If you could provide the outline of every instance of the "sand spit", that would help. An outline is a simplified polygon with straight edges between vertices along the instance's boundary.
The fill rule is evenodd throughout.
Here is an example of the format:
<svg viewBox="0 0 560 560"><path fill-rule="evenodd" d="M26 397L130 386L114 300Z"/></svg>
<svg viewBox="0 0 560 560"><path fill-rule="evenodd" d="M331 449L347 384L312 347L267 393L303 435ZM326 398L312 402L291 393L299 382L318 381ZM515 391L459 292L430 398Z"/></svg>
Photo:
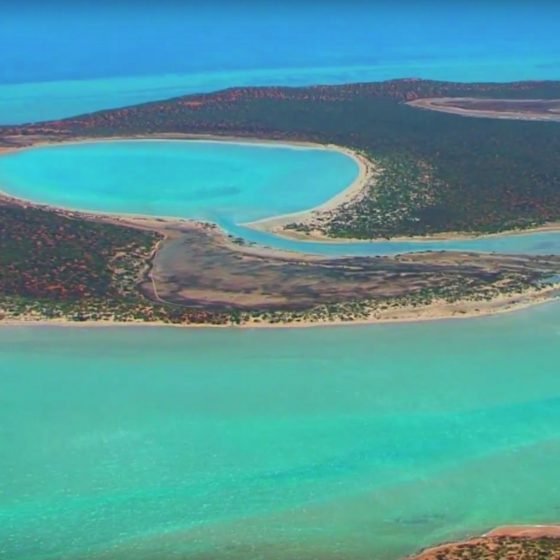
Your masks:
<svg viewBox="0 0 560 560"><path fill-rule="evenodd" d="M457 97L443 97L439 98L426 98L414 100L407 103L411 107L447 113L465 117L535 121L560 122L560 100L546 99L532 99L528 100L518 99L500 99Z"/></svg>

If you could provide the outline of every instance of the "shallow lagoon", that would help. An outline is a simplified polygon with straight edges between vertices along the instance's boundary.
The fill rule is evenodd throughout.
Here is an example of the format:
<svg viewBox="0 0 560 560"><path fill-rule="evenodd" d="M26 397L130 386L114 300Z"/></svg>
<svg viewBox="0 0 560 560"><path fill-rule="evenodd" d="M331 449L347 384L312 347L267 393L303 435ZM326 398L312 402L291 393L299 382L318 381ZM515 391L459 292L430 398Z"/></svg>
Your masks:
<svg viewBox="0 0 560 560"><path fill-rule="evenodd" d="M244 330L141 328L4 328L0 334L2 393L0 420L3 458L0 469L0 556L13 560L89 558L155 559L163 557L198 559L394 559L425 545L512 522L557 522L560 509L560 375L560 324L558 303L485 319L362 327Z"/></svg>

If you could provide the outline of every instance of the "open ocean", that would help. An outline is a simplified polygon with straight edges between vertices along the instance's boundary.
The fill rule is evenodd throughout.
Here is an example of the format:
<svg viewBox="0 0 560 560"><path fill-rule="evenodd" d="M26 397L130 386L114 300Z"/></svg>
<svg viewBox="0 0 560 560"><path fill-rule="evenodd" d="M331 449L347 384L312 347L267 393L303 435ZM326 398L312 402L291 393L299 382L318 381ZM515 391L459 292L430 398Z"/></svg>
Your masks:
<svg viewBox="0 0 560 560"><path fill-rule="evenodd" d="M3 2L0 23L0 125L57 118L106 108L241 85L297 85L370 81L407 77L465 81L502 81L560 78L560 3L540 0L533 2L411 2L313 2L309 1L274 3L269 0L189 2L163 0L159 2L64 2L60 0L42 2Z"/></svg>
<svg viewBox="0 0 560 560"><path fill-rule="evenodd" d="M544 523L560 521L560 306L554 303L491 318L387 325L250 330L222 329L0 327L0 560L395 560L426 546L510 523ZM175 95L237 85L334 83L415 76L466 81L560 78L560 7L551 3L389 4L356 3L288 4L279 10L266 3L181 4L163 1L151 6L141 2L87 8L83 2L3 5L0 20L0 123L35 121ZM328 198L355 177L353 162L334 152L197 144L123 142L26 151L0 159L0 182L15 194L57 203L102 209L168 213L161 208L176 209L185 187L184 214L213 217L230 231L264 243L328 254L382 254L422 248L462 248L540 253L560 252L559 233L532 234L450 242L322 245L280 241L238 226L242 219L302 208ZM310 180L289 204L273 190L295 176ZM152 183L164 169L168 199L153 199ZM319 164L326 178L321 192L314 190L312 168ZM190 182L184 187L181 181L182 169L189 168Z"/></svg>

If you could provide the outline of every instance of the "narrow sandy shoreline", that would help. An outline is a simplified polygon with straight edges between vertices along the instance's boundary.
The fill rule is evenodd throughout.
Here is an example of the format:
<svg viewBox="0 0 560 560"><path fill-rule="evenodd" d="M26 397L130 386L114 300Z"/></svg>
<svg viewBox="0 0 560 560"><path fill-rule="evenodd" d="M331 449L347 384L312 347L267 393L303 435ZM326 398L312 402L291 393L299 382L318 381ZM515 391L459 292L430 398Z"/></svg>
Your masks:
<svg viewBox="0 0 560 560"><path fill-rule="evenodd" d="M399 243L419 243L437 241L464 241L528 235L542 233L560 233L560 222L554 222L537 227L522 229L507 230L494 233L487 233L475 234L471 232L445 232L423 236L396 236L389 239L385 238L373 238L369 239L355 238L338 238L326 236L318 231L314 231L309 233L303 233L293 230L285 230L278 226L274 229L266 230L262 228L263 231L267 231L277 236L294 241L314 243L321 243L345 245L346 244L364 244L380 242L388 243L392 242Z"/></svg>
<svg viewBox="0 0 560 560"><path fill-rule="evenodd" d="M74 321L63 318L46 319L29 316L21 319L0 319L0 327L60 327L64 328L135 327L163 327L195 329L265 329L312 328L350 326L383 325L394 323L422 323L430 321L465 320L492 316L519 311L539 305L554 303L560 291L559 287L551 287L546 289L508 296L501 296L489 301L460 301L453 304L438 302L420 308L414 307L390 309L380 316L347 320L337 319L333 320L269 322L248 321L240 324L181 323L177 324L160 321L118 321L114 320Z"/></svg>
<svg viewBox="0 0 560 560"><path fill-rule="evenodd" d="M482 100L486 102L490 101L516 103L525 103L529 101L536 103L558 101L549 99L533 99L529 100L519 99L496 99L465 97L438 97L434 98L423 98L406 102L407 105L420 109L446 113L469 118L484 118L508 120L516 120L540 122L560 122L560 115L554 112L544 113L540 113L528 111L521 111L505 110L501 111L488 109L482 109L474 107L470 108L459 107L452 105L453 102L478 101Z"/></svg>
<svg viewBox="0 0 560 560"><path fill-rule="evenodd" d="M11 147L0 147L0 154L5 154L30 150L37 148L102 143L117 143L130 141L139 142L143 141L150 142L188 141L219 144L226 143L241 145L255 145L274 148L331 150L346 153L355 153L347 148L333 144L325 144L307 141L289 140L279 140L268 138L209 135L205 134L171 133L158 133L156 134L147 134L101 137L77 137L72 139L56 141L52 140L42 140L26 145Z"/></svg>
<svg viewBox="0 0 560 560"><path fill-rule="evenodd" d="M497 537L504 536L521 537L536 538L547 537L560 538L560 525L514 525L497 527L488 532L483 535L485 537Z"/></svg>
<svg viewBox="0 0 560 560"><path fill-rule="evenodd" d="M40 141L27 146L8 148L0 147L0 156L45 147L91 144L112 142L116 143L129 141L142 142L194 141L208 143L229 143L237 145L248 145L275 148L324 150L341 153L355 161L359 169L358 176L351 185L327 201L316 207L325 210L333 209L361 192L368 174L368 166L372 164L362 155L348 148L332 144L323 144L305 141L288 141L250 137L218 136L174 133L164 134L159 133L155 135L129 135L125 137L79 138L66 141ZM0 198L11 200L57 211L77 212L91 217L100 216L112 216L125 219L132 218L155 220L193 222L201 220L176 216L160 216L131 213L121 213L102 211L93 211L79 208L59 206L20 197L3 190L0 184ZM256 229L268 230L265 225L270 222L274 225L277 221L289 223L292 217L303 216L312 213L316 209L311 209L262 219L242 225Z"/></svg>
<svg viewBox="0 0 560 560"><path fill-rule="evenodd" d="M310 238L296 233L286 232L281 228L295 220L299 222L308 223L312 221L315 213L333 211L338 207L351 201L361 195L364 189L377 171L377 166L363 155L348 148L330 144L326 148L341 152L355 161L358 167L358 175L351 184L338 194L326 201L312 208L296 212L289 213L240 224L250 228L273 233L278 236L304 240ZM326 236L323 240L329 240Z"/></svg>

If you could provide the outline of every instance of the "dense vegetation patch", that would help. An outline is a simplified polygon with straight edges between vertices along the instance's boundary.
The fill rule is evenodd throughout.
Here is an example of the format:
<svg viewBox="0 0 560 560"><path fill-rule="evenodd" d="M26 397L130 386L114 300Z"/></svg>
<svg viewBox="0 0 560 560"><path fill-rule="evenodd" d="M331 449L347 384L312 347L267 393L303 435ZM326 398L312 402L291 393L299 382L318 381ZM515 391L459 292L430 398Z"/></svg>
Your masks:
<svg viewBox="0 0 560 560"><path fill-rule="evenodd" d="M47 297L60 301L91 297L120 297L127 292L126 285L134 282L146 257L152 249L158 237L155 233L79 219L73 219L39 209L5 205L0 205L0 287L3 294L36 297Z"/></svg>
<svg viewBox="0 0 560 560"><path fill-rule="evenodd" d="M138 289L138 285L150 263L151 255L161 236L157 233L106 223L97 222L79 217L36 208L0 203L0 317L11 318L26 317L46 319L63 318L78 321L93 320L144 321L160 321L172 323L199 322L225 322L229 317L175 306L161 305L144 298Z"/></svg>

